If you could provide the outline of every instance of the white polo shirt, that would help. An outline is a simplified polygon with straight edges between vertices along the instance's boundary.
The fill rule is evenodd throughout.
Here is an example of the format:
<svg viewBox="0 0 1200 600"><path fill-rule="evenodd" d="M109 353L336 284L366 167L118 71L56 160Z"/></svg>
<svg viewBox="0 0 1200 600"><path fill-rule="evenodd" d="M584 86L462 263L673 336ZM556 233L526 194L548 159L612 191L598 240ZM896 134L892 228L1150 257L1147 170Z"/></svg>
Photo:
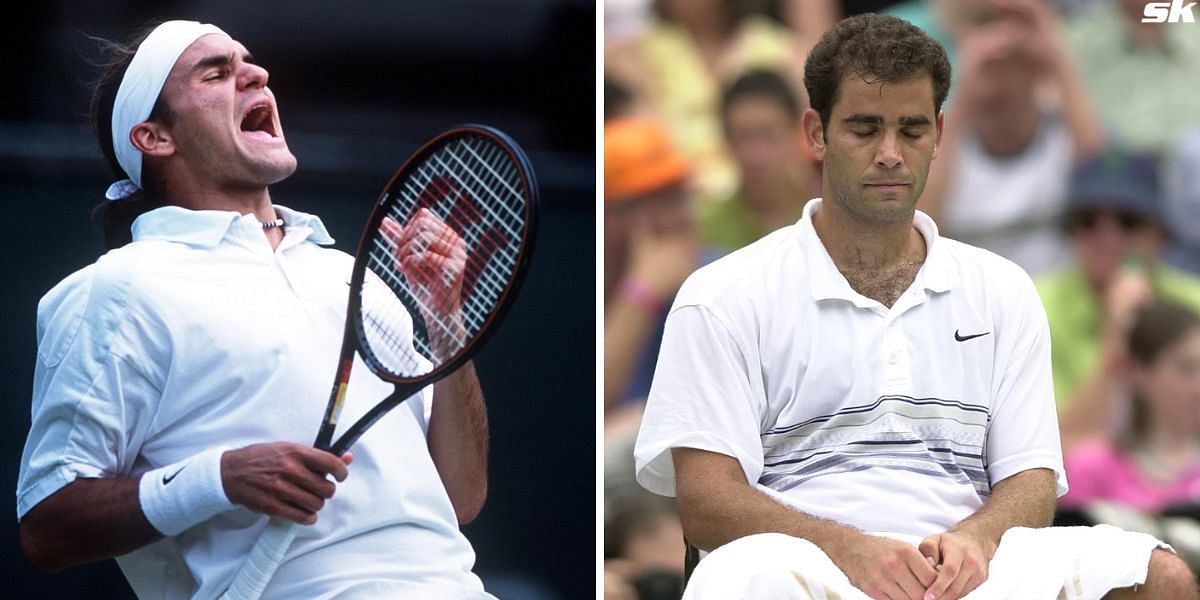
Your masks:
<svg viewBox="0 0 1200 600"><path fill-rule="evenodd" d="M40 301L38 315L38 352L30 434L25 448L17 490L18 517L76 478L136 477L149 470L174 463L220 444L235 448L273 440L312 444L325 408L338 361L353 257L318 245L334 242L318 218L276 206L286 225L284 240L273 251L253 215L164 207L144 214L133 223L133 242L66 278ZM385 416L354 445L355 463L312 527L302 527L264 598L322 598L343 595L419 598L491 598L471 570L475 554L459 530L453 508L427 450L426 432L432 399L429 387ZM227 587L268 519L238 506L188 530L116 559L140 598L214 598ZM357 358L340 422L350 423L393 391Z"/></svg>
<svg viewBox="0 0 1200 600"><path fill-rule="evenodd" d="M755 487L801 511L870 531L925 536L943 532L979 508L996 482L1028 468L1047 468L1056 471L1059 496L1066 491L1051 381L1049 333L1042 305L1029 277L1014 264L990 252L939 237L933 220L917 211L913 224L926 240L928 255L913 284L890 309L855 292L836 268L810 221L822 202L814 198L806 206L801 220L693 273L679 291L666 323L663 343L635 451L638 481L649 490L667 496L675 493L671 447L698 448L735 457Z"/></svg>

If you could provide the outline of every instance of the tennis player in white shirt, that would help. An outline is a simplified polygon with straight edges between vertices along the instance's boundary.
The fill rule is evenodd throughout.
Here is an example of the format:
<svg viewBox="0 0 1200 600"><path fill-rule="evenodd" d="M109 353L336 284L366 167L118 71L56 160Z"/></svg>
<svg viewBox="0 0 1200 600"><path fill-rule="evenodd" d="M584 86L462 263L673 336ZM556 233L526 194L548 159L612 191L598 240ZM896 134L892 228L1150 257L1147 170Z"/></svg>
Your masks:
<svg viewBox="0 0 1200 600"><path fill-rule="evenodd" d="M38 352L31 424L18 483L18 515L23 546L33 562L48 571L115 556L139 598L215 598L224 591L270 516L305 524L266 592L268 598L331 597L490 598L473 572L474 551L457 526L476 517L486 497L487 422L482 393L470 364L411 399L363 436L352 455L334 456L309 446L332 383L342 334L352 256L324 247L334 242L319 218L273 204L267 187L293 174L297 161L288 148L266 70L255 63L244 46L213 25L169 20L117 52L92 101L102 148L110 162L127 177L108 189L105 220L108 254L55 286L38 305ZM347 392L347 419L391 393L391 389L359 364Z"/></svg>

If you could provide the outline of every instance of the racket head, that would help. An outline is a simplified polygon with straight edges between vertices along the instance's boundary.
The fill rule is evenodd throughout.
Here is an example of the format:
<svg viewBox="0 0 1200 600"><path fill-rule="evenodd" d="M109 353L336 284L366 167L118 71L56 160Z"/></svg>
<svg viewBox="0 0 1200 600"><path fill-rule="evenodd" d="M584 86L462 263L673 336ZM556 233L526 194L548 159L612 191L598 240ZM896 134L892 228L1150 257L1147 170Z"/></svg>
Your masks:
<svg viewBox="0 0 1200 600"><path fill-rule="evenodd" d="M434 381L462 365L487 341L514 302L532 258L540 199L534 172L526 154L511 137L489 126L469 124L453 128L426 142L398 169L380 195L360 239L351 281L348 323L353 325L359 352L367 366L381 378L399 385ZM416 240L405 241L405 230L414 224L424 208L454 233L439 232L432 243L460 244L465 256L457 303L451 299L455 294L422 293L423 281L445 275L429 265L404 267Z"/></svg>

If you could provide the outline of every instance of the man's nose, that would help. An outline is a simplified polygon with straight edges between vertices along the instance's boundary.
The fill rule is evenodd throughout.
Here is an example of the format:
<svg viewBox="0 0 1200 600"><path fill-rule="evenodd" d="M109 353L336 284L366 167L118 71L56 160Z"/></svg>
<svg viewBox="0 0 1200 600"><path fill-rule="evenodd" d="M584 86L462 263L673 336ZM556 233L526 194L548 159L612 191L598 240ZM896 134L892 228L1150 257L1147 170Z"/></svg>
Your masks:
<svg viewBox="0 0 1200 600"><path fill-rule="evenodd" d="M879 166L887 169L891 169L900 165L902 161L902 157L900 153L898 136L896 132L892 131L885 131L881 137L880 143L877 149L875 161Z"/></svg>
<svg viewBox="0 0 1200 600"><path fill-rule="evenodd" d="M266 87L270 75L266 69L258 65L250 63L244 63L238 73L238 83L240 89L244 89L256 87Z"/></svg>

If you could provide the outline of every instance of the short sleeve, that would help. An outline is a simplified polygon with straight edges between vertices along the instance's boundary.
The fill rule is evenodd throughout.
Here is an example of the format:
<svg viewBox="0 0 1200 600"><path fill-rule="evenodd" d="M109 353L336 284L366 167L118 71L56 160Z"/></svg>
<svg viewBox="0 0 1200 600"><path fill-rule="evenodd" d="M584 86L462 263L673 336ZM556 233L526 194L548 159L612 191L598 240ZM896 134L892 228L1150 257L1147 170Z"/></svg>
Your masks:
<svg viewBox="0 0 1200 600"><path fill-rule="evenodd" d="M1027 275L1019 271L1001 301L1008 304L996 328L1003 327L1006 333L997 350L998 378L994 385L993 412L987 440L988 473L992 485L1021 471L1037 468L1050 469L1056 474L1057 496L1067 493L1067 482L1063 465L1051 371L1050 336L1046 315L1038 295Z"/></svg>
<svg viewBox="0 0 1200 600"><path fill-rule="evenodd" d="M127 282L113 281L94 282L92 277L71 276L43 298L38 311L39 352L34 375L30 430L23 453L17 488L18 519L50 495L78 478L118 477L130 473L161 391L129 357L141 354L155 359L148 350L134 351L118 332L131 310L127 303Z"/></svg>
<svg viewBox="0 0 1200 600"><path fill-rule="evenodd" d="M675 477L671 448L689 447L727 455L739 460L748 482L756 482L763 468L763 456L760 435L764 396L753 374L758 368L757 356L707 307L686 304L675 309L667 318L662 345L635 449L636 475L640 484L654 493L670 496L675 495Z"/></svg>

